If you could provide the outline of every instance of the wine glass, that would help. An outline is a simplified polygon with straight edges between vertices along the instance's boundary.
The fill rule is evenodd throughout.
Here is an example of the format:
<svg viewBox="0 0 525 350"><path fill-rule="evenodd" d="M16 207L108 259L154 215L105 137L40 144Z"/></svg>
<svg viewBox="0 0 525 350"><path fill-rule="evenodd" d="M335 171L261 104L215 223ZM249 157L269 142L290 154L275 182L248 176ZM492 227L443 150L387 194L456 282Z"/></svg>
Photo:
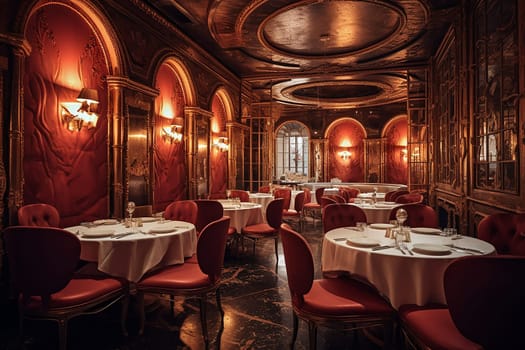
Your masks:
<svg viewBox="0 0 525 350"><path fill-rule="evenodd" d="M408 218L408 214L405 209L398 209L396 212L396 218L400 228L403 224L406 220Z"/></svg>
<svg viewBox="0 0 525 350"><path fill-rule="evenodd" d="M131 225L133 213L135 210L136 205L135 204L133 201L129 201L127 205L126 211L127 211L129 215L129 220Z"/></svg>

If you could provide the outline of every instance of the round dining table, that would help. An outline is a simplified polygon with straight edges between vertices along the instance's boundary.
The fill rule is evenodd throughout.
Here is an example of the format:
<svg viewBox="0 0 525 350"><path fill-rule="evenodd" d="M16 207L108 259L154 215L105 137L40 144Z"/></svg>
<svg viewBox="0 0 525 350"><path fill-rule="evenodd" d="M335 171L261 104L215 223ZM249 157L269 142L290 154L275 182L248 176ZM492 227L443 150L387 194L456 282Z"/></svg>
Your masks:
<svg viewBox="0 0 525 350"><path fill-rule="evenodd" d="M224 212L224 216L230 216L230 227L234 227L238 233L241 233L243 227L264 222L266 220L263 216L262 206L263 205L249 202L241 202L238 204L233 201L227 200L218 200L223 206Z"/></svg>
<svg viewBox="0 0 525 350"><path fill-rule="evenodd" d="M495 254L495 247L487 242L472 237L462 236L458 239L441 236L438 231L424 228L412 228L410 235L411 242L405 244L407 249L402 250L395 247L394 240L385 236L386 229L367 226L363 232L353 227L347 227L334 229L326 233L323 240L321 265L323 272L344 271L364 279L373 285L391 302L392 306L396 308L404 304L411 304L424 305L430 303L446 304L443 282L444 273L449 264L456 259L463 256L474 254L484 255ZM371 225L375 227L381 227L381 225Z"/></svg>
<svg viewBox="0 0 525 350"><path fill-rule="evenodd" d="M195 226L191 223L180 221L160 220L156 218L141 218L142 226L130 228L114 219L98 220L88 225L72 226L65 229L77 235L81 244L81 259L90 262L95 262L99 271L134 282L139 281L146 272L163 266L184 263L184 258L190 257L196 253L197 239Z"/></svg>
<svg viewBox="0 0 525 350"><path fill-rule="evenodd" d="M263 217L265 217L266 208L270 202L274 199L274 195L267 193L251 193L250 192L249 197L250 202L258 204L260 204L262 209Z"/></svg>
<svg viewBox="0 0 525 350"><path fill-rule="evenodd" d="M367 223L388 223L389 221L390 213L392 209L402 205L397 203L391 202L378 202L373 204L367 201L360 203L351 203L351 204L359 207L365 212L367 219Z"/></svg>

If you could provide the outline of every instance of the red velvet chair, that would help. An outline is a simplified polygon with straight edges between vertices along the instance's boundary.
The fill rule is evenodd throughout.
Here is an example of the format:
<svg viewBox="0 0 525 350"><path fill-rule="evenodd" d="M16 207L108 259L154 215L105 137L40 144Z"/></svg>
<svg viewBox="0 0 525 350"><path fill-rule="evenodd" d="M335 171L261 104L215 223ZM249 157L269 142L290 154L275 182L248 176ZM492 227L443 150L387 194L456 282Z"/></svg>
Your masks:
<svg viewBox="0 0 525 350"><path fill-rule="evenodd" d="M397 203L403 204L412 203L420 203L424 200L423 195L422 195L418 193L407 193L409 194L404 194L397 197L393 200Z"/></svg>
<svg viewBox="0 0 525 350"><path fill-rule="evenodd" d="M224 217L208 224L202 231L197 243L197 264L183 264L173 265L160 269L149 274L136 284L141 306L141 314L140 333L143 333L145 316L144 311L144 294L166 294L171 296L180 295L187 297L195 297L199 299L200 317L203 338L207 349L209 342L206 315L207 295L215 291L217 306L221 314L221 322L224 315L221 304L220 293L220 285L225 252L227 233L230 223L230 217ZM173 313L173 304L171 308Z"/></svg>
<svg viewBox="0 0 525 350"><path fill-rule="evenodd" d="M270 186L260 186L258 192L261 193L270 193Z"/></svg>
<svg viewBox="0 0 525 350"><path fill-rule="evenodd" d="M322 211L324 211L324 208L329 205L331 204L335 204L337 203L336 199L335 199L331 196L322 196L321 199L321 203L320 201Z"/></svg>
<svg viewBox="0 0 525 350"><path fill-rule="evenodd" d="M121 325L124 333L128 302L128 286L124 281L100 275L96 276L79 276L74 274L80 257L80 241L74 234L58 228L27 226L12 226L4 229L4 236L13 290L18 296L19 330L23 336L23 322L25 318L57 321L59 330L59 349L67 349L67 329L68 321L76 316L98 313L119 301L123 301Z"/></svg>
<svg viewBox="0 0 525 350"><path fill-rule="evenodd" d="M292 218L297 218L299 226L299 231L302 232L302 226L304 218L303 214L303 210L305 202L306 193L304 191L298 193L295 198L294 205L294 209L283 209L283 220L289 223L293 223L296 221Z"/></svg>
<svg viewBox="0 0 525 350"><path fill-rule="evenodd" d="M273 239L274 241L276 260L278 263L278 245L279 229L282 222L283 206L284 199L280 198L276 198L269 203L266 209L266 222L257 224L249 225L243 228L241 234L241 239L247 238L253 241L253 254L255 254L255 246L258 239Z"/></svg>
<svg viewBox="0 0 525 350"><path fill-rule="evenodd" d="M411 193L407 190L393 190L395 191L390 191L385 194L385 201L388 201L395 202L396 198L402 195Z"/></svg>
<svg viewBox="0 0 525 350"><path fill-rule="evenodd" d="M204 227L210 223L210 222L215 221L223 217L223 212L224 212L222 204L218 201L214 200L201 199L193 201L197 204L197 213L196 224L195 224L197 232L200 233Z"/></svg>
<svg viewBox="0 0 525 350"><path fill-rule="evenodd" d="M250 202L249 196L249 192L243 190L233 189L234 190L230 190L230 198L239 198L241 202Z"/></svg>
<svg viewBox="0 0 525 350"><path fill-rule="evenodd" d="M296 339L298 328L298 318L305 320L309 326L309 349L316 349L316 335L318 326L329 327L344 330L360 329L380 325L384 325L386 343L390 345L394 327L395 311L379 294L374 288L360 281L348 278L326 278L314 280L314 265L312 253L309 245L301 235L293 231L288 225L282 224L280 232L285 259L289 288L292 299L293 313L293 326L292 349Z"/></svg>
<svg viewBox="0 0 525 350"><path fill-rule="evenodd" d="M164 212L164 219L169 220L183 221L191 223L195 225L197 224L198 208L196 203L192 200L183 200L170 203L166 208Z"/></svg>
<svg viewBox="0 0 525 350"><path fill-rule="evenodd" d="M351 202L352 199L357 198L357 197L360 193L360 190L356 188L348 187L344 186L340 186L339 188L339 192L341 196L345 199L346 202Z"/></svg>
<svg viewBox="0 0 525 350"><path fill-rule="evenodd" d="M283 200L283 212L290 209L291 197L291 188L283 187L274 190L273 194L274 198L282 198Z"/></svg>
<svg viewBox="0 0 525 350"><path fill-rule="evenodd" d="M393 208L390 212L389 216L389 220L396 220L396 214L397 210L402 209L407 210L408 217L404 224L409 227L418 227L439 228L439 221L438 216L435 210L431 207L427 205L418 203L409 203Z"/></svg>
<svg viewBox="0 0 525 350"><path fill-rule="evenodd" d="M323 195L324 191L324 187L320 187L322 188L317 188L314 193L315 195L316 202L308 202L305 204L303 209L305 213L305 216L308 215L312 217L314 223L314 227L315 227L316 219L316 214L321 215L321 198Z"/></svg>
<svg viewBox="0 0 525 350"><path fill-rule="evenodd" d="M479 222L477 232L478 238L488 242L495 246L496 250L499 254L508 254L525 256L525 214L503 213L497 213L485 217Z"/></svg>
<svg viewBox="0 0 525 350"><path fill-rule="evenodd" d="M408 337L420 347L435 349L525 349L525 338L522 333L525 328L525 318L521 317L521 313L525 308L525 280L522 275L525 270L525 257L496 255L494 256L470 256L457 259L450 264L444 274L444 288L448 307L440 307L405 305L400 307L399 314L403 327Z"/></svg>
<svg viewBox="0 0 525 350"><path fill-rule="evenodd" d="M59 227L60 223L60 216L58 210L53 206L49 204L39 203L34 204L28 204L23 206L19 208L17 212L18 220L18 224L22 226L30 226L53 227Z"/></svg>
<svg viewBox="0 0 525 350"><path fill-rule="evenodd" d="M323 222L323 229L325 233L333 229L341 227L349 227L356 226L356 222L367 222L366 213L359 207L351 204L343 203L338 203L329 205L324 208L322 220Z"/></svg>

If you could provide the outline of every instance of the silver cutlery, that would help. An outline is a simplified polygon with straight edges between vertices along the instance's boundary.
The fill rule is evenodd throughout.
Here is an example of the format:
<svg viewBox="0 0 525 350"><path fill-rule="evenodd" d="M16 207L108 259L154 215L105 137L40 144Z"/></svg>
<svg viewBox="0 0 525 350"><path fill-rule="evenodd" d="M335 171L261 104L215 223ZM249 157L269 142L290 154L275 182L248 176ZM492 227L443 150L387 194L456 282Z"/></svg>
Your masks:
<svg viewBox="0 0 525 350"><path fill-rule="evenodd" d="M453 248L466 251L472 252L480 254L485 254L485 252L481 250L473 248L459 246L452 244L448 244L447 246L451 248Z"/></svg>
<svg viewBox="0 0 525 350"><path fill-rule="evenodd" d="M401 247L397 247L398 250L404 255L406 255L406 253Z"/></svg>
<svg viewBox="0 0 525 350"><path fill-rule="evenodd" d="M337 237L339 238L334 238L334 241L345 241L348 239L345 237Z"/></svg>
<svg viewBox="0 0 525 350"><path fill-rule="evenodd" d="M125 233L117 234L112 236L112 238L117 239L119 239L127 236L132 235L136 233L139 233L137 232L127 232Z"/></svg>
<svg viewBox="0 0 525 350"><path fill-rule="evenodd" d="M381 250L390 248L394 248L394 246L388 245L381 245L383 246L379 245L381 246L376 246L371 249L373 251Z"/></svg>

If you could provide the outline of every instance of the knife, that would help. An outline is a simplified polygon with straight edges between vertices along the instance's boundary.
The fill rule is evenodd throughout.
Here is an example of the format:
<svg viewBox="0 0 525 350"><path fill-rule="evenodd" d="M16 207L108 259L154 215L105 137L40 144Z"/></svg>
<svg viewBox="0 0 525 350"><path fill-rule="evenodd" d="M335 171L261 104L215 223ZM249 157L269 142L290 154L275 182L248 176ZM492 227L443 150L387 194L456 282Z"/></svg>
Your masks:
<svg viewBox="0 0 525 350"><path fill-rule="evenodd" d="M112 236L112 238L117 239L118 239L137 233L135 232L125 232L127 233L117 234Z"/></svg>
<svg viewBox="0 0 525 350"><path fill-rule="evenodd" d="M393 248L393 246L388 245L385 245L381 246L376 246L371 249L371 250L375 251L380 250L391 248Z"/></svg>
<svg viewBox="0 0 525 350"><path fill-rule="evenodd" d="M481 254L485 254L485 252L481 250L473 248L463 247L461 246L451 245L452 248L460 249L463 250L477 253Z"/></svg>

